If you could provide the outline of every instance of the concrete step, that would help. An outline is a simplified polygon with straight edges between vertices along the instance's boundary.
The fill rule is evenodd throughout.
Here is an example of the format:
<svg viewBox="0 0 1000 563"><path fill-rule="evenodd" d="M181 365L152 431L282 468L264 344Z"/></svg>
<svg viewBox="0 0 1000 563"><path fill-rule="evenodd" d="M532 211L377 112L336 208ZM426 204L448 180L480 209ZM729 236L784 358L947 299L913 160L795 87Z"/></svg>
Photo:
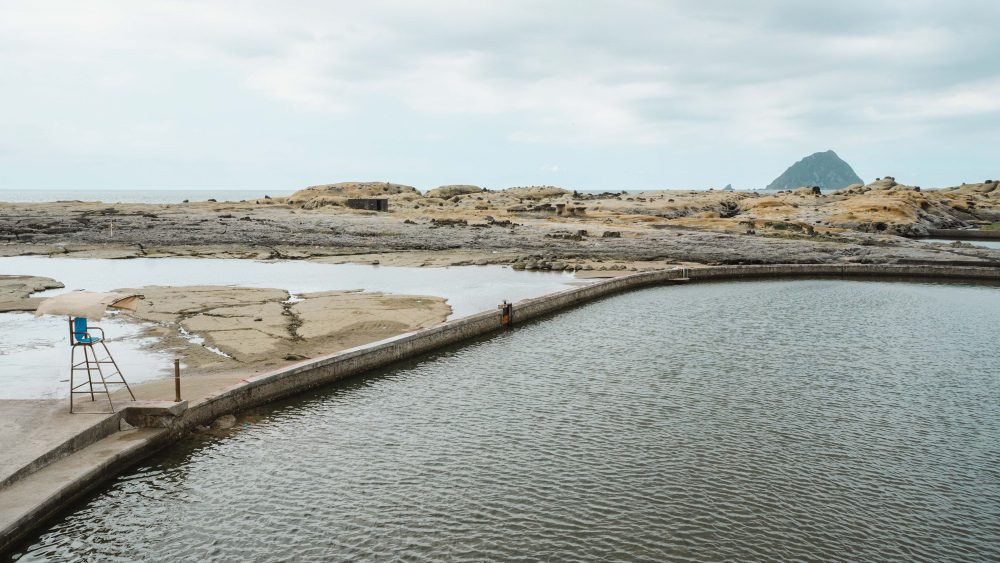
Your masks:
<svg viewBox="0 0 1000 563"><path fill-rule="evenodd" d="M121 471L151 454L167 443L168 430L155 428L142 428L119 432L102 439L80 450L22 478L0 491L0 553L4 553L24 538L29 531L37 528L40 521L53 517L68 505Z"/></svg>
<svg viewBox="0 0 1000 563"><path fill-rule="evenodd" d="M122 419L138 427L158 427L161 420L180 416L187 408L188 402L148 401L116 401L117 413L68 413L68 402L64 400L9 400L0 402L0 450L4 454L0 460L0 491L36 471L52 463L118 432L124 427Z"/></svg>
<svg viewBox="0 0 1000 563"><path fill-rule="evenodd" d="M29 474L55 461L119 431L121 414L69 414L67 400L1 400L0 405L0 460L0 490Z"/></svg>

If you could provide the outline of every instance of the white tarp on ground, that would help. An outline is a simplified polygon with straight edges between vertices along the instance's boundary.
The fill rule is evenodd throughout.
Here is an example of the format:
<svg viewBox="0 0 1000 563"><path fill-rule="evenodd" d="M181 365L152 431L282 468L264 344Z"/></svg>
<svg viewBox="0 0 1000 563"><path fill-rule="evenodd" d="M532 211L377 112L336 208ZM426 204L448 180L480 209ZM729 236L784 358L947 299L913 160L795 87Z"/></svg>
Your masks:
<svg viewBox="0 0 1000 563"><path fill-rule="evenodd" d="M35 312L36 317L47 314L80 317L85 317L91 320L98 320L102 318L108 307L135 311L143 297L143 295L109 292L76 291L45 299L37 308Z"/></svg>

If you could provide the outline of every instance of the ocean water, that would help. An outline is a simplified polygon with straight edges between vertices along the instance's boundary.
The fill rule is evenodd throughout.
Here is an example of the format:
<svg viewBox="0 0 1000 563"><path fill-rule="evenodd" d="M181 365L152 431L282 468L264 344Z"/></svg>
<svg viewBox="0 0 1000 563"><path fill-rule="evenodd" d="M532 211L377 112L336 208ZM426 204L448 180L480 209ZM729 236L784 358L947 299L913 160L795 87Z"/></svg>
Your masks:
<svg viewBox="0 0 1000 563"><path fill-rule="evenodd" d="M241 190L223 189L213 190L209 189L199 190L33 190L0 190L0 202L22 202L35 203L61 201L98 201L106 203L148 203L153 204L180 203L185 200L194 201L205 201L210 198L219 201L236 201L256 199L269 195L273 197L290 195L296 190Z"/></svg>
<svg viewBox="0 0 1000 563"><path fill-rule="evenodd" d="M218 189L178 190L20 190L0 189L0 202L21 202L36 203L60 201L99 201L107 203L148 203L153 204L180 203L186 200L194 202L205 201L210 198L220 201L235 201L259 199L267 195L274 197L291 195L297 189L275 190L260 189L248 190ZM622 188L589 188L576 190L583 193L621 192ZM647 189L627 189L628 193L638 193ZM683 188L648 188L648 190L677 189Z"/></svg>
<svg viewBox="0 0 1000 563"><path fill-rule="evenodd" d="M74 507L13 555L21 561L114 560L325 561L329 560L764 561L1000 561L1000 353L995 336L1000 307L1000 286L822 279L695 284L648 289L610 298L370 375L241 415L239 429L224 437L197 436L168 449Z"/></svg>

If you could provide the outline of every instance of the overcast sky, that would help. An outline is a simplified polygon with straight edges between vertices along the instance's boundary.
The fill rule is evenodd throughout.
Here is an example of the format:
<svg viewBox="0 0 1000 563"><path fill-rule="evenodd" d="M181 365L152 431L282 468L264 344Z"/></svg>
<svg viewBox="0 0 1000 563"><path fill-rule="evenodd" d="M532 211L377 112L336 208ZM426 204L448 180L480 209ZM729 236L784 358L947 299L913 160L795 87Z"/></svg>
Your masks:
<svg viewBox="0 0 1000 563"><path fill-rule="evenodd" d="M426 188L454 182L495 187L550 184L572 188L763 187L798 158L832 148L867 181L886 174L913 185L941 186L1000 177L1000 4L997 0L683 1L608 0L538 1L193 1L1 0L0 5L0 189L67 188L286 188L346 180L394 181Z"/></svg>

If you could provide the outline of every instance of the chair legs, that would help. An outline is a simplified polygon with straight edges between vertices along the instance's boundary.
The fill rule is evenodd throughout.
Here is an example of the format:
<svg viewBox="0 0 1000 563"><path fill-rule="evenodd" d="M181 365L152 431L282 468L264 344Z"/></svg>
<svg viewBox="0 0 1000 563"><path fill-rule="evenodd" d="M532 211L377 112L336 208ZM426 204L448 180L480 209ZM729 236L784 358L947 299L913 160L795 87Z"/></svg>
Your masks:
<svg viewBox="0 0 1000 563"><path fill-rule="evenodd" d="M121 382L125 387L128 392L132 400L135 401L136 399L130 387L125 379L116 362L107 347L103 340L99 342L104 349L110 362L114 366L115 372L120 376Z"/></svg>
<svg viewBox="0 0 1000 563"><path fill-rule="evenodd" d="M70 376L70 412L74 414L74 395L90 395L91 402L95 402L97 394L104 394L107 398L111 414L115 412L114 404L112 400L109 385L122 385L127 389L132 400L135 401L135 396L106 345L103 341L99 341L106 354L106 358L100 360L93 343L83 344L83 343L71 345ZM75 376L75 372L86 372L86 380L78 384ZM83 360L78 363L75 354L77 347L83 348ZM106 376L101 364L113 366L113 371ZM105 410L95 414L109 414ZM114 380L117 376L118 381Z"/></svg>

